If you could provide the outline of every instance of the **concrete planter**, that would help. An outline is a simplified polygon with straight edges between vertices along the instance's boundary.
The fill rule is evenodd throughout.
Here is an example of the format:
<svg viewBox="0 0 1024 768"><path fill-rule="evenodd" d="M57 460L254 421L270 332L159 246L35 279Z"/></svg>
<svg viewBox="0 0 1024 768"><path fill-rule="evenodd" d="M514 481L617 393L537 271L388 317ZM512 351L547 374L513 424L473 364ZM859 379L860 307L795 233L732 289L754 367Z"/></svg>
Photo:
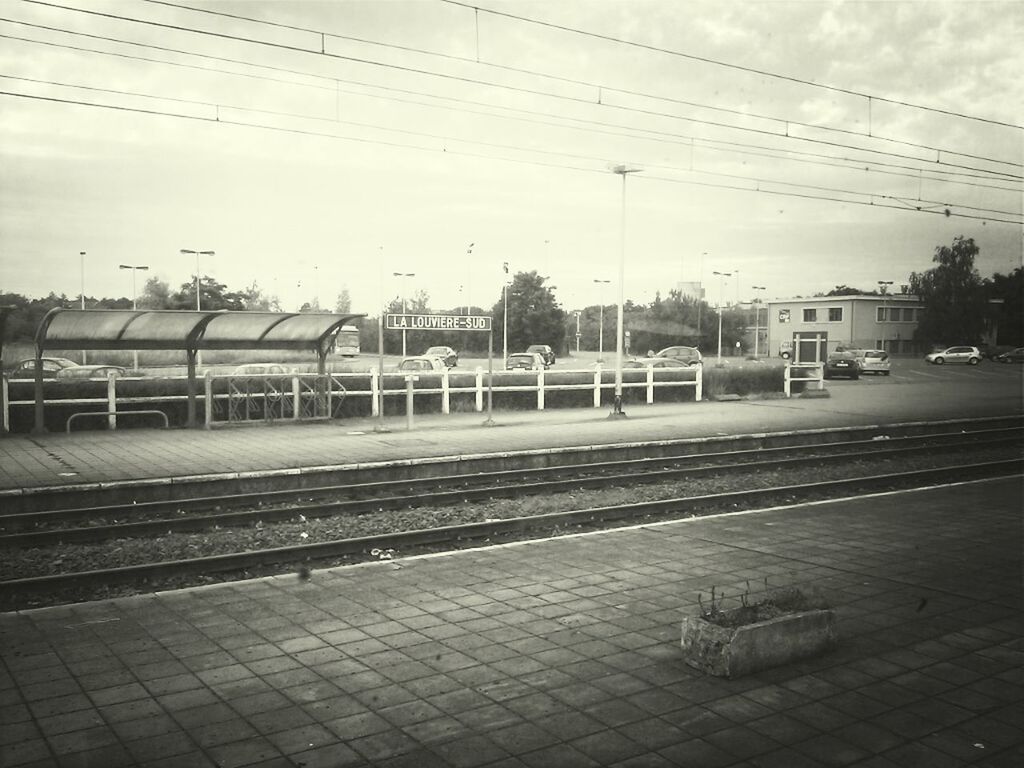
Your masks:
<svg viewBox="0 0 1024 768"><path fill-rule="evenodd" d="M683 619L681 645L686 663L711 675L730 678L737 677L788 663L825 652L836 644L834 611L827 609L817 609L783 615L763 621L734 627L723 627L699 617Z"/></svg>

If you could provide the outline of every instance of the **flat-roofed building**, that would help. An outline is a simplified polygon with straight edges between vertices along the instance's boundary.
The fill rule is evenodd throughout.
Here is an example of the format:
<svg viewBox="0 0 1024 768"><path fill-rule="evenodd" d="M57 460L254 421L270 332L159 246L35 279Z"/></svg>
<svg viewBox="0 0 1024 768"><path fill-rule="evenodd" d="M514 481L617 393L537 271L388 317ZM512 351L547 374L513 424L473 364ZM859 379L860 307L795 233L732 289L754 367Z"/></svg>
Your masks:
<svg viewBox="0 0 1024 768"><path fill-rule="evenodd" d="M893 354L909 354L917 352L913 339L924 306L917 296L896 294L813 297L767 301L767 333L769 354L806 362L821 361L839 346L867 349L883 349Z"/></svg>

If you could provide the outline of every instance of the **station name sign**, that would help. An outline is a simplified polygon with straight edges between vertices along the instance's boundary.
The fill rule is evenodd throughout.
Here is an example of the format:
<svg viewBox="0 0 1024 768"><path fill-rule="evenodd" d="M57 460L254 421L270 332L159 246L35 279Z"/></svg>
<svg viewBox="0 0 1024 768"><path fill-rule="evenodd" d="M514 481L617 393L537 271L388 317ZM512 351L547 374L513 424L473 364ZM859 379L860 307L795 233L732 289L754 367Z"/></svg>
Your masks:
<svg viewBox="0 0 1024 768"><path fill-rule="evenodd" d="M474 331L492 331L492 318L488 316L463 315L423 314L394 314L388 313L385 317L387 330L451 330Z"/></svg>

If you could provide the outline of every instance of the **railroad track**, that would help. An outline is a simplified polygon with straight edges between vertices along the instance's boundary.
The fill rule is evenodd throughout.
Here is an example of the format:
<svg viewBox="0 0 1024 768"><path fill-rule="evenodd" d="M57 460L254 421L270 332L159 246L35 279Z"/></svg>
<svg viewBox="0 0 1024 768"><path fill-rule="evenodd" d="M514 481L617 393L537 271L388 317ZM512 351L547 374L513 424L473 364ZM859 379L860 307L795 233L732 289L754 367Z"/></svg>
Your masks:
<svg viewBox="0 0 1024 768"><path fill-rule="evenodd" d="M89 507L0 515L0 547L31 547L158 535L175 532L191 532L300 519L312 519L415 507L441 506L503 498L652 483L710 476L730 476L844 462L867 457L876 460L913 455L921 451L959 451L966 447L1020 445L1024 434L1020 428L996 428L966 434L959 432L889 439L849 441L821 446L783 447L600 462L554 467L526 468L488 473L350 484L253 494L235 494L169 501Z"/></svg>
<svg viewBox="0 0 1024 768"><path fill-rule="evenodd" d="M181 580L226 573L249 575L272 568L291 569L304 564L368 559L372 550L420 551L593 527L752 508L891 489L915 487L949 481L951 472L964 480L1020 474L1023 466L1020 453L1021 429L1016 427L984 430L967 435L957 432L885 440L855 441L800 450L798 457L790 447L783 456L773 449L677 457L678 464L666 467L667 458L581 465L571 468L579 473L573 478L551 478L551 474L566 473L567 466L500 473L503 482L496 483L494 474L473 478L457 477L466 487L420 494L396 493L395 489L413 490L415 481L370 484L380 496L200 515L180 523L187 525L253 524L254 515L265 521L271 512L289 519L298 516L353 514L415 504L437 506L498 495L549 494L586 487L598 488L692 478L713 473L748 477L751 473L871 459L891 464L904 457L930 452L1001 448L1012 457L964 464L960 459L939 467L790 484L577 509L304 544L110 568L18 578L0 582L0 596L5 606L33 594L57 593L123 584L150 585L169 582L181 587ZM111 528L119 535L147 536L145 525L165 534L170 518L73 529L26 531L5 535L0 542L8 550L81 536L108 536ZM32 514L67 515L69 520L89 510L81 509ZM371 493L366 487L340 486L348 494Z"/></svg>

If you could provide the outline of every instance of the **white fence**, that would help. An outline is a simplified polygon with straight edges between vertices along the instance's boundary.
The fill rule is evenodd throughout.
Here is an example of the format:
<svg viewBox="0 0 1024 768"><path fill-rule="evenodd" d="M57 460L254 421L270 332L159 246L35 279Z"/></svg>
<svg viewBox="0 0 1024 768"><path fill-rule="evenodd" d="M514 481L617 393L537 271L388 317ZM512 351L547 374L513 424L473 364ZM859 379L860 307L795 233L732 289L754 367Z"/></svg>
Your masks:
<svg viewBox="0 0 1024 768"><path fill-rule="evenodd" d="M493 392L536 392L537 410L545 410L545 392L589 390L593 392L593 408L601 407L601 390L614 390L616 383L603 381L602 373L611 370L596 366L591 381L582 383L548 382L546 370L530 371L500 371L502 378L512 375L523 382L510 385L506 383L493 386ZM433 388L414 388L414 394L441 394L441 413L450 414L451 393L473 393L476 412L484 411L484 401L488 388L485 371L478 367L475 372L475 380L473 386L451 386L451 372L446 370L440 374L440 386ZM647 368L645 381L639 382L623 380L622 390L644 388L646 392L646 403L655 403L655 388L694 388L696 401L702 401L703 372L700 366L691 369L694 373L694 380L656 380L653 368ZM375 368L370 371L371 392L350 392L349 396L371 395L371 415L379 416L379 406L380 376ZM400 389L384 389L384 397L406 393L407 388ZM566 373L580 373L580 371L566 371Z"/></svg>
<svg viewBox="0 0 1024 768"><path fill-rule="evenodd" d="M268 418L267 397L278 401L270 418L302 419L336 415L341 398L369 398L369 415L379 416L381 378L375 368L368 373L326 374L318 390L315 380L319 378L316 374L269 375L279 384L242 395L264 405L253 410L260 414L254 421ZM587 381L561 382L561 371L554 375L545 371L494 371L493 385L489 385L487 372L479 367L472 374L472 385L453 386L453 375L448 370L435 374L418 374L422 378L437 375L438 387L415 387L412 395L441 395L441 413L450 414L452 394L472 393L475 411L483 412L487 392L536 392L536 409L545 409L546 394L558 391L591 391L594 408L601 407L602 392L615 390L614 380L604 380L604 376L615 369L597 366L591 371L564 371L579 380L579 373L586 373ZM161 405L187 402L186 393L139 396L118 395L118 383L134 380L112 374L106 381L106 394L102 397L56 398L45 400L51 406L88 406L88 412L106 416L108 429L117 429L118 416L140 415L143 411L124 407L130 406L150 413ZM684 380L656 377L655 369L647 368L642 381L630 380L633 376L623 377L622 390L644 389L647 403L655 403L655 390L693 387L696 401L703 400L703 372L700 366L690 369L677 369L685 373L692 371L693 378ZM202 400L204 413L200 418L207 427L228 420L233 409L231 398L239 396L230 392L214 392L215 382L233 377L206 373L196 400ZM3 377L2 408L3 430L8 432L10 408L32 408L34 400L9 401L7 380ZM402 377L402 388L385 388L384 397L407 395L408 383L404 374L385 371L384 380ZM326 407L310 408L311 399L328 397ZM359 380L359 386L344 387L345 380ZM217 411L228 414L228 419L217 419ZM164 379L187 381L184 376ZM456 376L462 380L466 375L460 372ZM630 373L637 373L636 369L626 369Z"/></svg>

